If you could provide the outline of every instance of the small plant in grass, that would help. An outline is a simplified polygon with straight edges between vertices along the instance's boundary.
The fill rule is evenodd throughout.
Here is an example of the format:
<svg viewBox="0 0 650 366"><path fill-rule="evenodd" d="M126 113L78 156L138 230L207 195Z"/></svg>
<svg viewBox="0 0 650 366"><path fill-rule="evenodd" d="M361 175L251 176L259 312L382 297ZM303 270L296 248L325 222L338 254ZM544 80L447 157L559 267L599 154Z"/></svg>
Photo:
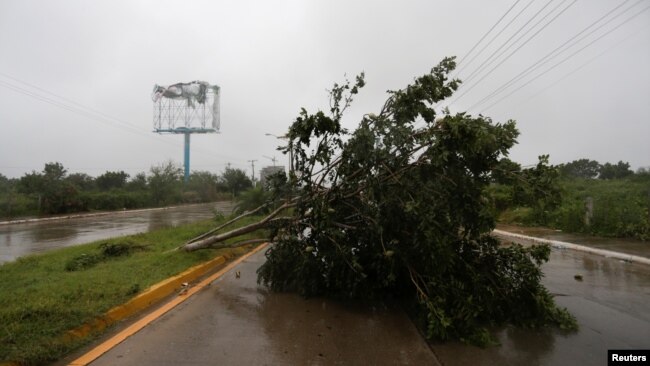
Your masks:
<svg viewBox="0 0 650 366"><path fill-rule="evenodd" d="M213 220L217 222L220 222L224 220L225 218L225 216L223 212L216 208L215 208L212 210L213 214Z"/></svg>
<svg viewBox="0 0 650 366"><path fill-rule="evenodd" d="M120 257L129 255L135 251L145 250L147 246L135 243L127 239L119 242L108 241L104 242L99 245L100 253L83 253L70 259L65 266L65 271L75 271L84 270L110 258Z"/></svg>
<svg viewBox="0 0 650 366"><path fill-rule="evenodd" d="M146 250L146 245L137 244L128 240L119 242L105 242L99 245L101 252L104 257L116 257L128 255L136 251Z"/></svg>

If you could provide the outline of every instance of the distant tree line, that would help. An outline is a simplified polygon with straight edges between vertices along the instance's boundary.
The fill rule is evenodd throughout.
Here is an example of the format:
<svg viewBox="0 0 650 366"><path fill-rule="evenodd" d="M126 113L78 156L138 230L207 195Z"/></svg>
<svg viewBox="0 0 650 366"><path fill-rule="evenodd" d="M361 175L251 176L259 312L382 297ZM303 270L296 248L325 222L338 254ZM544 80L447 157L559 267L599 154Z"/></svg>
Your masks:
<svg viewBox="0 0 650 366"><path fill-rule="evenodd" d="M602 179L619 179L631 176L635 174L630 168L630 164L626 162L620 161L615 164L609 163L601 164L595 160L583 159L579 159L568 163L562 164L558 166L561 175L570 178L580 178L591 179L595 178ZM637 174L647 174L648 172L647 168L640 168L637 172Z"/></svg>
<svg viewBox="0 0 650 366"><path fill-rule="evenodd" d="M629 163L621 161L615 164L609 163L602 164L594 160L581 159L555 166L548 165L548 156L542 156L537 166L523 169L521 165L506 158L501 160L498 167L491 176L492 182L489 188L493 202L493 206L500 218L501 222L528 225L543 225L571 232L589 233L604 236L627 237L635 237L643 240L650 239L650 168L640 168L635 172L631 170ZM531 180L537 184L531 185Z"/></svg>
<svg viewBox="0 0 650 366"><path fill-rule="evenodd" d="M70 213L97 210L115 210L162 206L171 204L207 202L233 198L243 191L252 187L252 182L243 170L228 167L220 175L206 171L192 171L188 184L183 183L182 169L171 161L151 167L148 173L141 172L131 176L123 171L108 171L96 177L83 173L71 173L59 162L47 162L41 172L33 171L18 178L8 178L0 173L0 217L12 217Z"/></svg>

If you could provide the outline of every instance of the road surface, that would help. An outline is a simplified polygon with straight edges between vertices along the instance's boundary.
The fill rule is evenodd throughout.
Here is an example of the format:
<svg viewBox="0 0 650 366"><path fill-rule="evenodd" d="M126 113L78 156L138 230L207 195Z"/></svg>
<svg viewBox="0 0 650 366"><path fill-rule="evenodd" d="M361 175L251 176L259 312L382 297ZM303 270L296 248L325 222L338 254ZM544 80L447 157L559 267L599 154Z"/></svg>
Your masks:
<svg viewBox="0 0 650 366"><path fill-rule="evenodd" d="M272 293L256 284L256 270L264 261L264 250L250 257L211 285L149 325L90 364L94 366L153 365L338 365L439 365L430 349L405 314L397 309L345 304L323 299L304 299L294 294ZM238 271L241 277L234 275Z"/></svg>
<svg viewBox="0 0 650 366"><path fill-rule="evenodd" d="M92 365L173 365L177 364L262 365L494 365L606 365L607 349L650 349L650 266L633 263L582 252L553 248L549 262L543 266L543 282L560 306L565 307L578 319L579 331L566 334L557 329L528 330L509 326L491 329L501 345L483 349L456 342L426 344L401 309L347 304L321 299L304 299L294 294L272 293L256 284L256 270L264 260L262 253L257 253L210 286L97 359ZM648 253L640 243L633 243L633 250L640 254ZM570 237L563 233L561 240L570 241ZM240 279L235 276L237 271L241 273Z"/></svg>
<svg viewBox="0 0 650 366"><path fill-rule="evenodd" d="M555 329L536 331L508 327L494 330L502 346L482 349L454 342L445 344L433 344L433 350L445 366L476 365L528 365L607 365L607 349L650 349L650 266L574 251L552 249L550 261L543 266L544 276L543 283L555 297L556 303L566 308L577 318L580 328L577 333L565 334ZM565 234L562 240L568 240ZM574 278L581 275L581 280Z"/></svg>
<svg viewBox="0 0 650 366"><path fill-rule="evenodd" d="M339 303L321 299L303 299L293 294L277 294L257 285L255 271L264 259L260 252L255 255L212 285L108 352L91 365L171 365L175 364L264 365L504 365L606 365L607 349L650 349L650 267L574 251L553 249L550 262L543 266L545 277L543 281L560 306L566 307L577 318L580 328L579 332L566 334L556 329L530 330L511 327L492 329L501 345L483 349L455 342L427 346L405 314L397 308L377 308ZM234 271L240 271L242 278L236 278Z"/></svg>

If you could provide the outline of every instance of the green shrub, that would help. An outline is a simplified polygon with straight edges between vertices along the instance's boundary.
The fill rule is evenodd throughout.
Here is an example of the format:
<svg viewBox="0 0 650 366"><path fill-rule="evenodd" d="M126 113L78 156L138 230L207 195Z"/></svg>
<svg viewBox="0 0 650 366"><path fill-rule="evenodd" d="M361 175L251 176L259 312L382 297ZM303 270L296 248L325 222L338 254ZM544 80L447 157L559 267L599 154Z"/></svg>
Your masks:
<svg viewBox="0 0 650 366"><path fill-rule="evenodd" d="M555 219L552 225L565 231L590 233L595 235L621 237L632 237L644 240L650 238L650 216L648 212L650 208L650 180L634 177L623 179L599 180L579 179L563 181L564 191L564 197L561 205L553 214ZM590 225L586 226L584 220L586 211L585 202L589 197L593 203L593 214Z"/></svg>
<svg viewBox="0 0 650 366"><path fill-rule="evenodd" d="M235 213L242 213L246 211L253 210L270 201L271 197L270 192L264 191L261 187L257 187L246 190L237 197L237 203L234 209ZM270 206L260 211L260 213L264 213L269 212Z"/></svg>
<svg viewBox="0 0 650 366"><path fill-rule="evenodd" d="M98 246L100 253L83 253L70 259L65 266L65 270L70 272L75 271L84 270L94 266L99 263L108 259L125 256L129 255L136 251L146 250L145 245L135 243L129 239L126 239L122 241L111 240L103 242Z"/></svg>
<svg viewBox="0 0 650 366"><path fill-rule="evenodd" d="M102 243L99 246L102 256L107 257L116 257L129 255L134 252L137 251L145 250L147 246L135 243L127 239L123 241L118 242L110 241Z"/></svg>
<svg viewBox="0 0 650 366"><path fill-rule="evenodd" d="M17 217L34 215L38 215L38 205L37 200L32 199L25 194L15 193L7 193L0 195L0 217L12 218Z"/></svg>
<svg viewBox="0 0 650 366"><path fill-rule="evenodd" d="M534 223L533 209L528 207L513 207L515 208L510 208L502 212L498 218L500 222L508 224L525 225L533 225Z"/></svg>
<svg viewBox="0 0 650 366"><path fill-rule="evenodd" d="M585 225L585 203L578 200L568 200L563 202L561 206L550 214L550 220L551 226L562 228L562 230L569 232L588 232L587 228Z"/></svg>
<svg viewBox="0 0 650 366"><path fill-rule="evenodd" d="M93 210L110 210L133 209L146 207L151 205L150 195L146 192L128 192L116 190L105 192L86 192L81 195L82 200L84 201L87 208Z"/></svg>

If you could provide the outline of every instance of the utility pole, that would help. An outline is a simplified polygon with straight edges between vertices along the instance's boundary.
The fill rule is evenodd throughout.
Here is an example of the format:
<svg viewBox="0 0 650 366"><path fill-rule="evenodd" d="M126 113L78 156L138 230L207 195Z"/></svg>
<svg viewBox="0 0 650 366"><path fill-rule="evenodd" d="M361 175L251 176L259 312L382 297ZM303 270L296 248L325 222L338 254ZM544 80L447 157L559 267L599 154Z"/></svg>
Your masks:
<svg viewBox="0 0 650 366"><path fill-rule="evenodd" d="M290 175L293 171L293 148L292 143L289 139L287 135L282 136L278 136L270 133L265 133L265 136L271 136L277 138L275 139L287 140L289 144L289 161L290 161L289 165L289 169Z"/></svg>
<svg viewBox="0 0 650 366"><path fill-rule="evenodd" d="M273 163L274 168L276 166L276 162L277 160L275 156L271 157L267 156L263 156L268 159L270 159Z"/></svg>
<svg viewBox="0 0 650 366"><path fill-rule="evenodd" d="M250 160L247 162L250 162L252 167L252 180L254 186L255 183L255 176L254 163L258 160Z"/></svg>

